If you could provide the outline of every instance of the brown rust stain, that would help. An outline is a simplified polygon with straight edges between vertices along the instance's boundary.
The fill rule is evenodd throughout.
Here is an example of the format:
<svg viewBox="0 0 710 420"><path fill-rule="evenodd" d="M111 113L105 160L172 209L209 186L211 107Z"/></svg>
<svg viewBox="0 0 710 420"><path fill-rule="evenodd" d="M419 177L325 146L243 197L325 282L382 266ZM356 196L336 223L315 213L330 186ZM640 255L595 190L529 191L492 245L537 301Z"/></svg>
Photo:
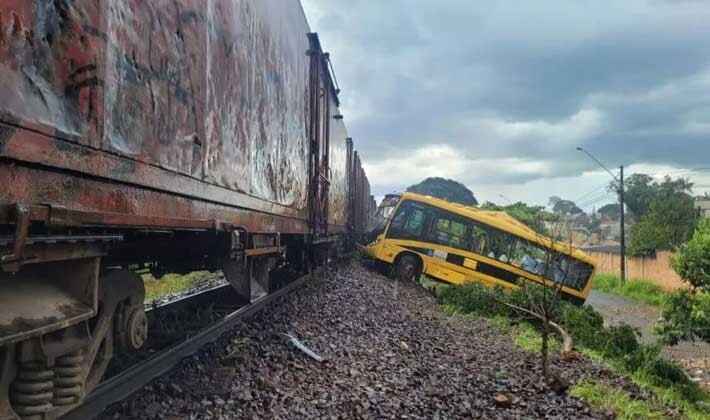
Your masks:
<svg viewBox="0 0 710 420"><path fill-rule="evenodd" d="M13 135L15 133L16 127L0 123L0 153L2 153L10 139Z"/></svg>

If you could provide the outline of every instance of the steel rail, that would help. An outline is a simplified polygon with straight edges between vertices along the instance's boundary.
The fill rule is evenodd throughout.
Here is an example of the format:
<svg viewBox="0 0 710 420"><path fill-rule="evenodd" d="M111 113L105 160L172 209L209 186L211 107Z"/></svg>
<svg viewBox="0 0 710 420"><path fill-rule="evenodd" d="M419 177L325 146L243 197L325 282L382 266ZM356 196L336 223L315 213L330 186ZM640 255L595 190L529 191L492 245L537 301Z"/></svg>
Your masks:
<svg viewBox="0 0 710 420"><path fill-rule="evenodd" d="M101 384L86 398L82 405L63 416L60 420L87 420L92 419L103 413L108 406L114 403L122 401L140 389L152 380L165 374L171 370L183 359L195 353L205 345L214 341L245 319L257 313L270 304L284 297L303 286L311 274L301 277L273 293L264 296L240 308L208 327L192 338L152 357L146 361L132 367Z"/></svg>

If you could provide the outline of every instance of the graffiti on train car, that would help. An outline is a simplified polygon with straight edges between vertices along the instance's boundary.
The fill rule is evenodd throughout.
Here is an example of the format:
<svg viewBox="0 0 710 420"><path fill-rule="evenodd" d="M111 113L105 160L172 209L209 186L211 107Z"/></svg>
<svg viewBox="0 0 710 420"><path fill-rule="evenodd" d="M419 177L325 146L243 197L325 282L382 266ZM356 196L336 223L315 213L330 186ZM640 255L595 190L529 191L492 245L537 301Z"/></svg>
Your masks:
<svg viewBox="0 0 710 420"><path fill-rule="evenodd" d="M207 61L209 78L207 82L207 129L205 153L205 176L207 180L282 204L300 209L305 208L307 197L307 119L303 118L308 109L308 58L305 54L309 46L306 37L293 37L294 33L308 33L309 29L298 8L297 2L284 3L277 0L253 2L236 2L229 0L217 0L210 2L208 13L209 24ZM278 184L280 179L291 179L289 184ZM230 72L217 71L224 68L234 69Z"/></svg>
<svg viewBox="0 0 710 420"><path fill-rule="evenodd" d="M204 93L205 66L203 56L205 41L204 21L191 18L203 3L198 0L177 0L150 2L135 0L104 1L109 45L107 51L105 99L106 147L118 152L183 174L200 176L202 160L200 142L203 133Z"/></svg>
<svg viewBox="0 0 710 420"><path fill-rule="evenodd" d="M0 76L0 118L62 139L108 151L298 210L306 209L308 176L308 96L309 44L306 35L310 31L297 2L216 0L161 0L146 2L135 0L98 1L82 0L49 2L37 0L4 2L0 7Z"/></svg>
<svg viewBox="0 0 710 420"><path fill-rule="evenodd" d="M86 0L73 2L59 1L7 1L0 4L0 86L0 113L4 122L23 121L58 136L98 147L100 140L102 106L101 81L99 76L100 56L104 43L100 28L100 2Z"/></svg>

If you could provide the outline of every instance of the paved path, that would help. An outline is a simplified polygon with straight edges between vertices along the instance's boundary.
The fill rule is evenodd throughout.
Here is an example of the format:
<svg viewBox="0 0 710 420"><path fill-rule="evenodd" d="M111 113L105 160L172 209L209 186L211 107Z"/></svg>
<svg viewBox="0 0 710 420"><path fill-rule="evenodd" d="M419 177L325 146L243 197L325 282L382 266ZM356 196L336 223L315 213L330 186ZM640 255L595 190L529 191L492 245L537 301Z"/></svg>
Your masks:
<svg viewBox="0 0 710 420"><path fill-rule="evenodd" d="M604 316L606 325L617 325L621 323L626 323L641 330L644 342L649 343L655 342L657 338L652 332L653 325L659 317L659 308L622 297L593 290L586 301ZM668 347L663 348L663 356L676 360L686 368L691 376L697 378L706 388L710 389L710 345L697 343L680 343L678 346Z"/></svg>

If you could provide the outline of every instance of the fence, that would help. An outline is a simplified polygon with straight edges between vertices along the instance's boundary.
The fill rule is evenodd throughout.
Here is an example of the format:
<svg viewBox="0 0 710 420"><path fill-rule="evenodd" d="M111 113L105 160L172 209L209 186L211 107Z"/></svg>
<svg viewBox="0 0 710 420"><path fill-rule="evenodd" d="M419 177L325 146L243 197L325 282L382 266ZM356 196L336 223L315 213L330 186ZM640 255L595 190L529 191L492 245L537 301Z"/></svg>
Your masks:
<svg viewBox="0 0 710 420"><path fill-rule="evenodd" d="M656 284L666 291L672 291L682 286L683 282L670 266L670 259L671 253L667 251L658 251L655 257L626 257L626 275L627 279L644 279ZM584 252L597 262L597 273L620 276L620 271L621 259L619 253L594 251L586 251Z"/></svg>

